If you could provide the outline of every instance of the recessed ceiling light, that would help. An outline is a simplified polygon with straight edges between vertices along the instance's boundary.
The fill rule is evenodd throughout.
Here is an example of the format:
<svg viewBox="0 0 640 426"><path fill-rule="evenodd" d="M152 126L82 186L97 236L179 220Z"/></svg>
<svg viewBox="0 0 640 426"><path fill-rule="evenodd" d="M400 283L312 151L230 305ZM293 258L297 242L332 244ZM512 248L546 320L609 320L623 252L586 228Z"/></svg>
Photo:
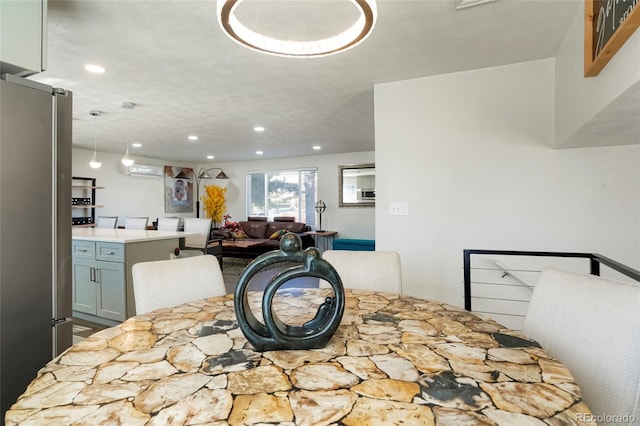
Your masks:
<svg viewBox="0 0 640 426"><path fill-rule="evenodd" d="M213 155L207 155L207 159L211 160L215 158L214 157Z"/></svg>
<svg viewBox="0 0 640 426"><path fill-rule="evenodd" d="M255 128L254 126L254 131L257 132L262 132L266 129L264 127L260 126L256 126Z"/></svg>
<svg viewBox="0 0 640 426"><path fill-rule="evenodd" d="M100 74L105 72L106 71L105 68L99 65L93 64L88 64L86 65L85 66L85 70L89 72L94 73Z"/></svg>
<svg viewBox="0 0 640 426"><path fill-rule="evenodd" d="M188 138L189 140L194 141L198 140L198 136L196 135L189 135Z"/></svg>
<svg viewBox="0 0 640 426"><path fill-rule="evenodd" d="M321 150L321 146L316 145L312 147L314 148L312 149L317 150Z"/></svg>
<svg viewBox="0 0 640 426"><path fill-rule="evenodd" d="M257 156L258 155L262 155L263 153L263 151L256 151Z"/></svg>
<svg viewBox="0 0 640 426"><path fill-rule="evenodd" d="M140 143L134 143L133 142L132 147L139 148L143 145Z"/></svg>

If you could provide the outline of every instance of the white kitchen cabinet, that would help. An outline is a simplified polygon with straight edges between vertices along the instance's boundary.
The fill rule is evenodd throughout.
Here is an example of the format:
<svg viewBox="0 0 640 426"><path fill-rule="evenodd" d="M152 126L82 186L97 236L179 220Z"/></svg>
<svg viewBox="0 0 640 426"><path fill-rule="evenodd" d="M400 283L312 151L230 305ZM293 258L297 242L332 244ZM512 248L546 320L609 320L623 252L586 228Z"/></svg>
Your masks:
<svg viewBox="0 0 640 426"><path fill-rule="evenodd" d="M124 253L124 244L90 242L84 241L80 242L74 241L73 246L73 297L72 310L114 321L124 321L126 317L126 293ZM112 259L104 260L98 260L105 258L100 254L104 252L109 253L122 253L122 256L112 255Z"/></svg>
<svg viewBox="0 0 640 426"><path fill-rule="evenodd" d="M97 291L98 285L93 280L93 272L95 261L80 259L73 259L73 266L72 311L82 312L87 314L96 315L97 311Z"/></svg>
<svg viewBox="0 0 640 426"><path fill-rule="evenodd" d="M73 317L110 326L115 325L136 314L133 292L133 280L131 270L134 263L158 260L167 260L176 247L183 246L184 232L114 229L101 229L75 226L72 230L73 286Z"/></svg>
<svg viewBox="0 0 640 426"><path fill-rule="evenodd" d="M99 283L99 287L97 303L97 316L118 321L123 321L126 317L125 267L124 263L107 262L99 261L96 264L97 279Z"/></svg>
<svg viewBox="0 0 640 426"><path fill-rule="evenodd" d="M47 0L1 0L0 5L0 74L6 73L24 77L44 71L46 67L47 25Z"/></svg>

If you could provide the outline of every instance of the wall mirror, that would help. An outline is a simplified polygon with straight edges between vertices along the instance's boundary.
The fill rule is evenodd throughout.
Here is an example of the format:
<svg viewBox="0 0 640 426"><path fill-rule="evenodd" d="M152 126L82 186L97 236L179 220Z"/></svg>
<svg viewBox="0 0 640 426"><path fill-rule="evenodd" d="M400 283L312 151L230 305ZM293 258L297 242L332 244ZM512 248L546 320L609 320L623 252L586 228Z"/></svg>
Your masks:
<svg viewBox="0 0 640 426"><path fill-rule="evenodd" d="M370 207L375 206L375 164L370 163L366 164L344 165L339 166L339 207Z"/></svg>

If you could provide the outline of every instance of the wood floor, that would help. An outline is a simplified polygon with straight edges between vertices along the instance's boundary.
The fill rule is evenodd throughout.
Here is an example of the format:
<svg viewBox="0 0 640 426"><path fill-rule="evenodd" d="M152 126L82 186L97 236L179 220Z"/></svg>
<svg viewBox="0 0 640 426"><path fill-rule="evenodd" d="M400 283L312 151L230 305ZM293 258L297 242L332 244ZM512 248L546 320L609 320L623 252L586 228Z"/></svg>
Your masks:
<svg viewBox="0 0 640 426"><path fill-rule="evenodd" d="M73 318L73 342L74 344L95 333L108 327L101 324L94 323L83 320L77 318Z"/></svg>

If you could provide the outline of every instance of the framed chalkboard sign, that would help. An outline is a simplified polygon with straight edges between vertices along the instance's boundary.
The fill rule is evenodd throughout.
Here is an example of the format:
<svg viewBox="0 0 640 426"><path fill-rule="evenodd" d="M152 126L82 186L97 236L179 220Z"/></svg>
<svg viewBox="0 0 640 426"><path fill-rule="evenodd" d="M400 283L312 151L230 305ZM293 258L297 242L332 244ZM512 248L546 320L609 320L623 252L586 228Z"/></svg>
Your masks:
<svg viewBox="0 0 640 426"><path fill-rule="evenodd" d="M640 6L638 0L585 0L585 44L584 61L585 77L597 76L604 67L636 29L640 26Z"/></svg>

